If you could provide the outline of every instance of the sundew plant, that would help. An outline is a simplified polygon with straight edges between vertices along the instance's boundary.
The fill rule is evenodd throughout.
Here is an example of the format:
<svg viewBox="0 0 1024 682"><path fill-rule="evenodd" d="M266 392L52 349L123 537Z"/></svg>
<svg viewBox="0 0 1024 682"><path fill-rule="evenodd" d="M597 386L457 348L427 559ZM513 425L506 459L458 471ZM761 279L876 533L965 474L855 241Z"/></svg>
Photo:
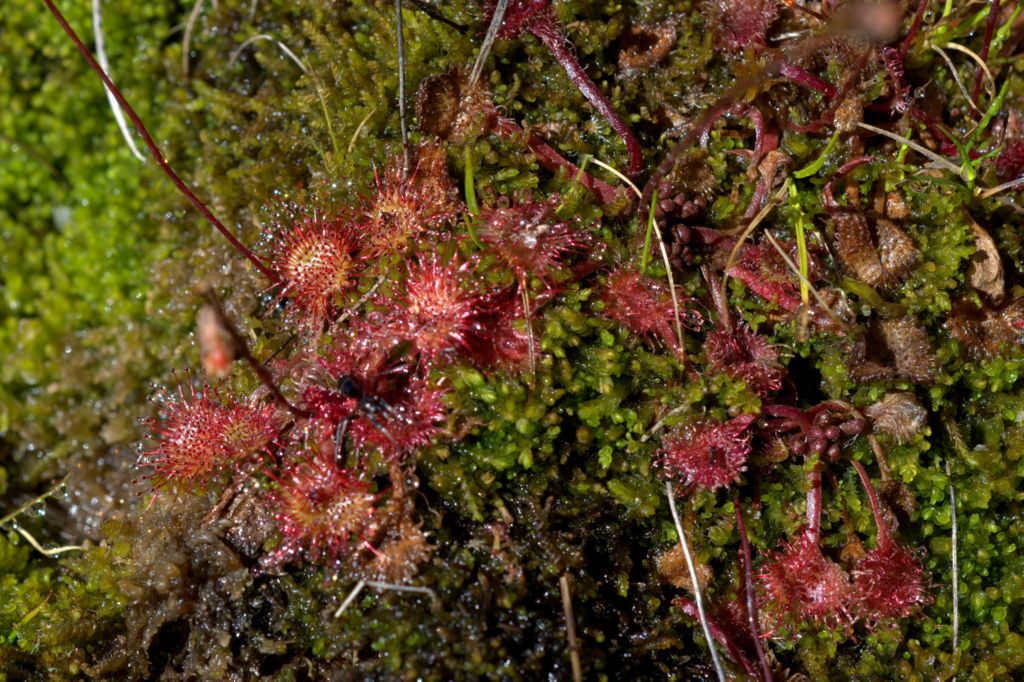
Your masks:
<svg viewBox="0 0 1024 682"><path fill-rule="evenodd" d="M0 15L0 569L0 680L131 679L502 679L1003 680L1024 676L1024 519L1021 514L1024 446L1024 97L1022 5L1004 0L479 0L217 1L40 0L9 3Z"/></svg>

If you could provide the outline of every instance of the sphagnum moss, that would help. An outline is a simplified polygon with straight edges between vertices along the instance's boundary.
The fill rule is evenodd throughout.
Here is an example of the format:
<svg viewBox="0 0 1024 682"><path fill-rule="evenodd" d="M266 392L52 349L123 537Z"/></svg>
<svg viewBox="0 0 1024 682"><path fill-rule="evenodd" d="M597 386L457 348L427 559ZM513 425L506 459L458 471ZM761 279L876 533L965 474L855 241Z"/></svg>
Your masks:
<svg viewBox="0 0 1024 682"><path fill-rule="evenodd" d="M848 678L1012 678L1024 666L1019 559L1021 303L1015 194L982 199L971 189L1003 183L1019 134L1016 5L948 7L933 1L866 9L642 1L626 6L576 0L552 4L582 66L635 133L652 170L695 121L713 121L659 178L656 214L686 309L698 312L683 349L659 331L638 335L619 297L622 266L664 282L660 259L640 263L647 206L632 220L538 158L538 141L581 165L588 154L626 169L627 156L618 132L594 114L541 43L526 35L499 41L482 77L498 111L533 137L472 133L459 143L430 140L425 120L414 126L414 145L446 155L408 181L435 183L457 208L395 248L387 238L363 253L352 291L330 290L321 318L296 330L296 302L273 289L181 204L151 163L137 164L119 138L101 90L39 7L5 13L4 163L0 175L4 250L0 460L12 509L67 469L70 494L18 523L45 543L92 541L84 552L44 559L10 531L1 541L0 671L9 678L341 677L522 678L571 675L558 578L569 573L585 675L690 678L712 673L699 625L687 615L688 584L664 568L676 538L663 496L661 450L668 435L754 416L745 468L727 491L689 490L679 501L728 670L763 670L750 638L735 505L741 505L757 574L793 539L813 536L815 554L854 577L887 546L880 528L921 557L928 590L906 617L884 618L841 600L829 612L761 629L772 672ZM190 20L180 6L102 7L113 73L176 167L249 246L291 225L288 205L306 206L360 227L362 237L390 234L371 208L399 145L393 13L389 3L224 3L198 12L184 77L179 27ZM298 408L268 445L204 482L166 486L150 505L128 453L151 386L200 357L189 333L202 284L220 291L228 315ZM438 8L449 24L406 6L409 85L472 64L488 8L467 0ZM474 311L439 348L429 344L406 283L423 263L463 263ZM515 272L487 239L486 216L524 201L551 204L541 222L524 215L526 238L569 228L578 241L543 272ZM344 498L339 487L305 491L298 521L330 533L307 547L300 526L280 524L288 473L308 460L356 478L351 523L317 524L317 503ZM759 383L726 366L704 341L731 328L786 369L779 382ZM975 224L990 234L1003 262L1003 296L974 288ZM934 47L952 43L984 55L994 82L973 94L976 64L950 52L973 107ZM865 282L856 263L895 263L885 246L898 242L917 250L908 271ZM332 613L361 578L427 587L439 597L366 590L336 620ZM219 389L226 400L268 402L257 379L239 364ZM952 603L948 460L957 497L960 602ZM937 171L918 153L857 125L885 128L946 158L965 172ZM729 49L742 16L707 17L710 10L765 13L746 49ZM806 256L816 297L804 319L800 284L772 241L795 262ZM845 28L810 51L777 52L823 22ZM757 59L774 71L710 119L720 93L759 73ZM926 416L893 431L894 395L909 396ZM854 216L863 239L835 253L838 216ZM482 212L462 212L454 179L472 183ZM851 460L878 482L877 520ZM301 57L302 69L266 39L235 49L253 35L270 35ZM769 211L744 247L734 241L754 213ZM719 279L729 264L728 286L715 297L700 267ZM66 7L71 23L84 32L90 20L83 7ZM771 592L754 590L758 610L771 616ZM797 215L807 231L807 252L795 245ZM611 185L620 181L587 163L586 170Z"/></svg>

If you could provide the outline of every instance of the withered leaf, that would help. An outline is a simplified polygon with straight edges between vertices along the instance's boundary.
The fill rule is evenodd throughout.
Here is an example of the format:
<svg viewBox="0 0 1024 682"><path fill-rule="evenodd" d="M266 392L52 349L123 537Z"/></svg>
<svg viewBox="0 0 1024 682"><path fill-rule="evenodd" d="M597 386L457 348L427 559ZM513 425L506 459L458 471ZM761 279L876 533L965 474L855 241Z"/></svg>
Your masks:
<svg viewBox="0 0 1024 682"><path fill-rule="evenodd" d="M975 239L976 253L972 256L968 272L968 282L975 289L987 295L996 304L1001 302L1005 293L1004 273L1000 256L994 241L987 231L975 222L971 220L971 225Z"/></svg>

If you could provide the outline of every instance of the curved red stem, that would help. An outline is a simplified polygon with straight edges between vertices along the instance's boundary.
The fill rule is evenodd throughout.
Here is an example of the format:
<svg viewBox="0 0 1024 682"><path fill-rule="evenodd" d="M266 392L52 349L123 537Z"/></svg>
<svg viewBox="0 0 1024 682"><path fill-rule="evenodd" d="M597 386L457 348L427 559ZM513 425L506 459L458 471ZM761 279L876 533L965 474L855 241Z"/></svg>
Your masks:
<svg viewBox="0 0 1024 682"><path fill-rule="evenodd" d="M721 279L717 277L710 265L704 265L701 269L702 274L708 286L715 309L719 316L719 327L726 331L733 332L733 327L727 297L723 287Z"/></svg>
<svg viewBox="0 0 1024 682"><path fill-rule="evenodd" d="M166 160L137 114L85 45L60 11L51 0L43 0L48 9L77 48L93 71L98 74L104 84L113 95L143 140L157 164L177 188L202 215L208 221L244 256L265 276L272 282L280 281L277 274L261 262L252 251L239 241L192 191L189 187L177 174Z"/></svg>
<svg viewBox="0 0 1024 682"><path fill-rule="evenodd" d="M919 30L923 20L923 16L926 10L930 0L919 0L918 6L912 24L900 47L900 55L905 57Z"/></svg>
<svg viewBox="0 0 1024 682"><path fill-rule="evenodd" d="M889 526L882 515L876 491L864 467L859 461L853 460L853 464L860 478L862 484L868 496L872 514L875 520L877 528L877 547L882 548L889 547L893 542Z"/></svg>
<svg viewBox="0 0 1024 682"><path fill-rule="evenodd" d="M573 83L599 113L619 135L625 143L629 157L629 175L638 175L644 168L642 149L635 135L627 123L617 112L607 97L592 80L566 45L566 40L556 25L550 9L529 24L528 30L536 36L543 43L562 66Z"/></svg>
<svg viewBox="0 0 1024 682"><path fill-rule="evenodd" d="M850 160L843 164L836 172L826 183L823 189L824 206L826 210L832 212L840 209L833 196L835 182L839 180L856 168L867 163L871 163L876 159L872 156L862 156Z"/></svg>
<svg viewBox="0 0 1024 682"><path fill-rule="evenodd" d="M756 675L756 670L753 665L742 652L731 636L713 620L708 618L708 626L714 639L729 652L730 656L748 675ZM676 600L684 614L699 621L699 612L694 602L684 597L678 597ZM714 645L709 642L709 647Z"/></svg>
<svg viewBox="0 0 1024 682"><path fill-rule="evenodd" d="M741 553L744 573L745 595L748 625L762 671L762 678L768 682L773 682L773 676L762 646L758 623L758 616L752 567L752 553L740 506L740 499L737 493L734 497L734 509L741 541Z"/></svg>
<svg viewBox="0 0 1024 682"><path fill-rule="evenodd" d="M526 143L537 159L538 163L546 169L556 175L560 172L564 172L567 176L578 181L596 196L601 204L608 205L619 199L624 195L621 191L586 172L564 157L560 153L545 142L537 135L530 133L526 135ZM525 131L516 123L510 119L498 115L494 121L494 130L499 136L508 137L519 135L523 135Z"/></svg>
<svg viewBox="0 0 1024 682"><path fill-rule="evenodd" d="M779 72L784 77L804 87L818 92L827 98L832 99L836 97L838 92L834 86L794 63L787 61L783 61L780 66Z"/></svg>

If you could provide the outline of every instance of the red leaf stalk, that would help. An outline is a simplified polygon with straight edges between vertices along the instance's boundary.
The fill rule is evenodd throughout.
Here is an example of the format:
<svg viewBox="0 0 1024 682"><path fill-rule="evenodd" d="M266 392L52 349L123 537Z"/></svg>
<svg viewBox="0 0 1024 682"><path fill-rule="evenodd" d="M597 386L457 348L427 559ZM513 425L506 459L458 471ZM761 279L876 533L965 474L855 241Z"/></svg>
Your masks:
<svg viewBox="0 0 1024 682"><path fill-rule="evenodd" d="M762 678L768 682L773 682L772 671L762 646L758 620L758 615L752 566L752 556L751 547L740 506L740 499L738 495L734 495L734 509L741 541L741 555L743 564L747 619L751 635L762 671Z"/></svg>
<svg viewBox="0 0 1024 682"><path fill-rule="evenodd" d="M981 62L985 62L988 57L1001 5L1001 0L990 0L991 6L986 25L982 48L979 54ZM980 63L976 70L975 80L972 95L973 101L978 102L984 71Z"/></svg>
<svg viewBox="0 0 1024 682"><path fill-rule="evenodd" d="M598 112L621 137L626 146L629 157L629 174L638 175L643 169L642 149L634 133L582 67L568 46L568 42L558 24L549 0L514 0L510 4L499 36L510 38L523 31L531 32L544 44L563 68L572 82ZM489 14L493 15L495 3L490 2Z"/></svg>
<svg viewBox="0 0 1024 682"><path fill-rule="evenodd" d="M249 249L234 236L178 175L166 160L149 133L143 122L70 25L60 11L51 0L43 0L47 7L65 32L73 42L92 70L97 73L106 87L113 95L141 137L160 168L189 201L229 242L239 252L244 256L266 277L272 282L278 282L276 274L268 267Z"/></svg>

